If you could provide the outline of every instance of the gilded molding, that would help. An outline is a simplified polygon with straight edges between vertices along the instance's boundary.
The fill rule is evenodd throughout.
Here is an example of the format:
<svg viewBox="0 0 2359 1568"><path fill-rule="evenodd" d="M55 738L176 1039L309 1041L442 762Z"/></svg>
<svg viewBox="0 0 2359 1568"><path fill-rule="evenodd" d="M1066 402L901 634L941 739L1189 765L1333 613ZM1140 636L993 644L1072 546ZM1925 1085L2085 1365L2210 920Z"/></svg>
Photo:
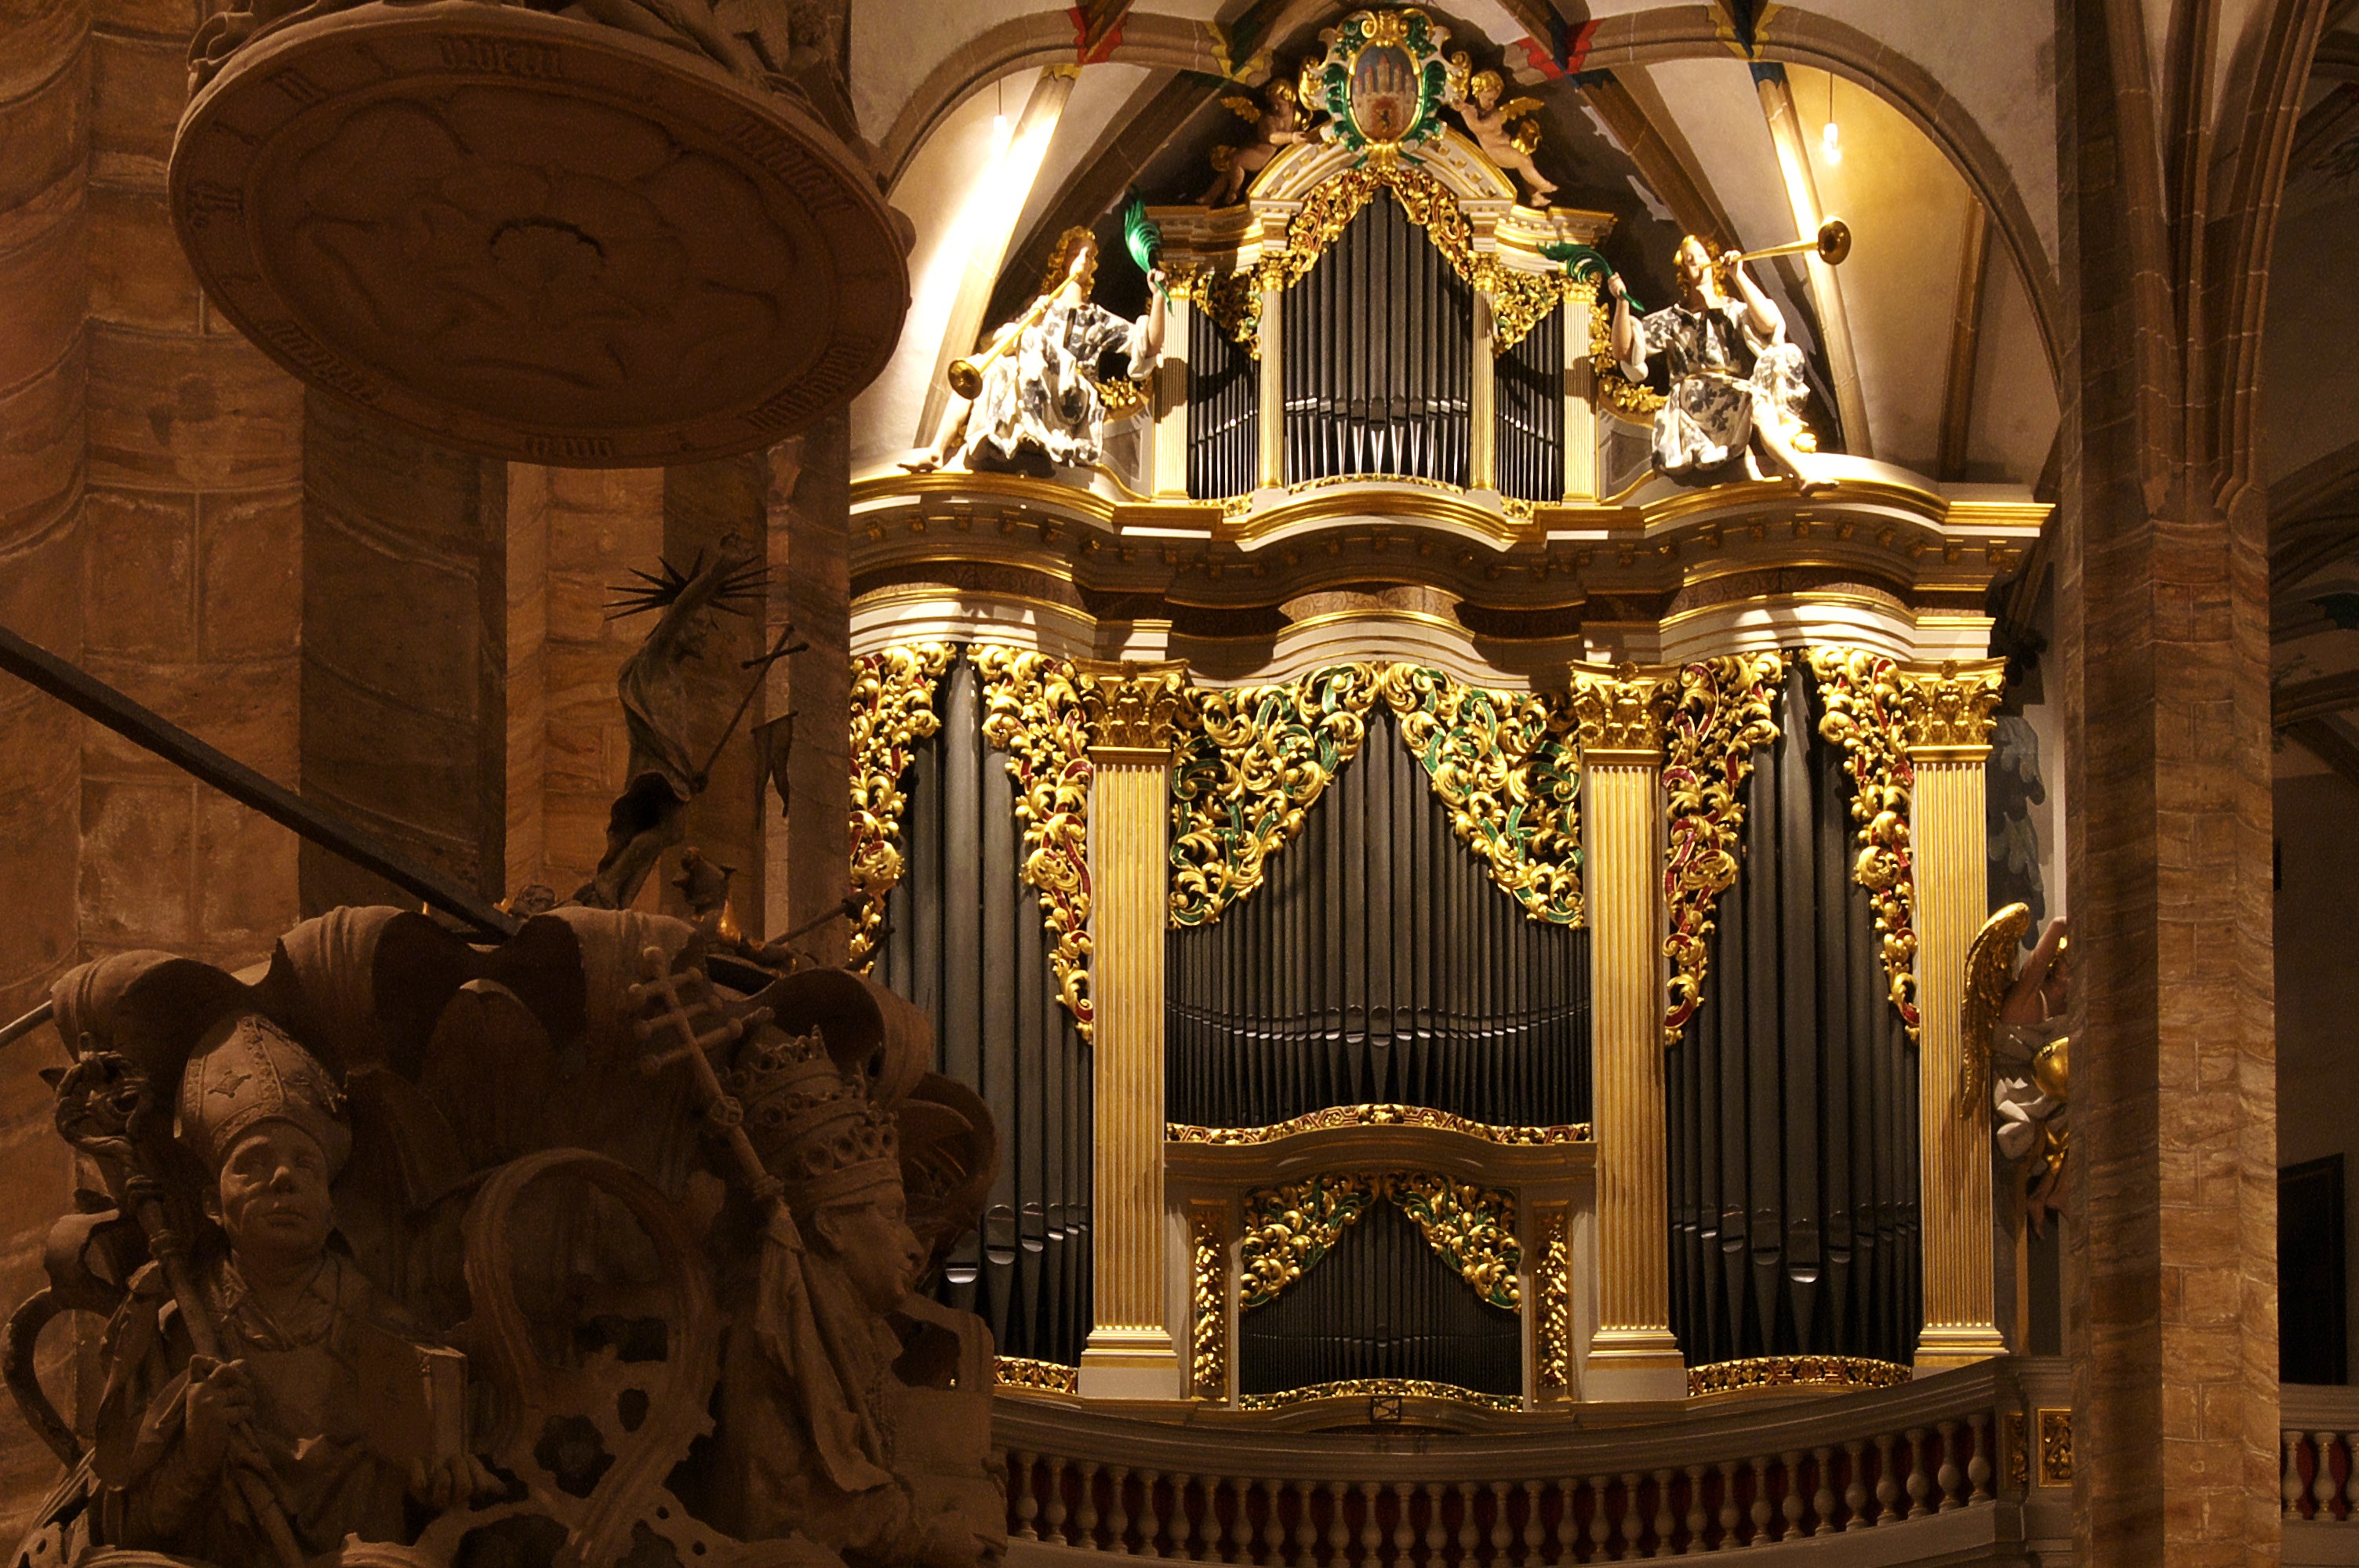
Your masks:
<svg viewBox="0 0 2359 1568"><path fill-rule="evenodd" d="M899 838L908 800L900 785L917 741L938 733L940 722L932 707L936 686L956 654L951 643L936 642L889 648L853 660L849 744L852 764L851 884L865 900L850 939L849 965L864 973L884 925L886 899L906 871Z"/></svg>
<svg viewBox="0 0 2359 1568"><path fill-rule="evenodd" d="M1079 1368L1027 1358L1001 1356L995 1357L995 1380L1002 1388L1071 1395L1078 1395Z"/></svg>
<svg viewBox="0 0 2359 1568"><path fill-rule="evenodd" d="M1266 253L1250 267L1222 275L1201 267L1181 270L1171 278L1172 293L1205 311L1228 336L1257 356L1263 295L1289 287L1301 279L1379 189L1389 190L1411 222L1422 229L1453 271L1475 289L1492 296L1495 352L1505 352L1563 300L1590 287L1576 283L1559 269L1529 272L1509 267L1490 252L1477 250L1473 227L1450 191L1433 175L1406 160L1374 158L1316 187L1288 222L1283 245Z"/></svg>
<svg viewBox="0 0 2359 1568"><path fill-rule="evenodd" d="M1906 675L1896 661L1863 649L1812 648L1807 657L1817 678L1824 711L1818 727L1821 737L1841 745L1854 790L1851 809L1860 846L1852 876L1871 896L1890 998L1913 1042L1919 1034L1921 1019L1916 994L1915 888L1910 821L1915 773L1908 751L1908 707ZM1929 721L1917 719L1921 733Z"/></svg>
<svg viewBox="0 0 2359 1568"><path fill-rule="evenodd" d="M1912 1369L1908 1366L1857 1357L1809 1355L1753 1357L1697 1366L1688 1371L1690 1397L1753 1389L1784 1387L1822 1387L1850 1389L1877 1389L1901 1386L1912 1380Z"/></svg>
<svg viewBox="0 0 2359 1568"><path fill-rule="evenodd" d="M1519 1311L1521 1249L1515 1233L1514 1195L1433 1173L1403 1171L1382 1174L1321 1173L1296 1184L1248 1192L1243 1200L1247 1219L1239 1258L1244 1307L1265 1304L1299 1281L1375 1200L1388 1199L1411 1218L1430 1245L1489 1305Z"/></svg>
<svg viewBox="0 0 2359 1568"><path fill-rule="evenodd" d="M1767 653L1715 658L1687 664L1676 675L1677 692L1666 726L1666 758L1660 780L1667 803L1668 827L1662 884L1669 930L1662 949L1669 963L1662 1043L1672 1046L1700 1006L1718 898L1737 880L1745 810L1740 794L1756 752L1777 740L1773 697L1784 665L1781 654Z"/></svg>
<svg viewBox="0 0 2359 1568"><path fill-rule="evenodd" d="M1438 1109L1391 1104L1370 1104L1320 1109L1272 1125L1241 1128L1219 1128L1167 1123L1167 1141L1185 1144L1231 1146L1266 1144L1302 1133L1336 1129L1377 1126L1418 1127L1449 1131L1492 1143L1508 1146L1552 1146L1591 1142L1593 1138L1590 1123L1541 1126L1505 1126L1482 1123Z"/></svg>
<svg viewBox="0 0 2359 1568"><path fill-rule="evenodd" d="M1022 879L1037 891L1050 944L1049 957L1062 1004L1072 1013L1083 1042L1093 1037L1095 1011L1089 989L1091 876L1087 852L1089 797L1093 773L1081 687L1072 664L1030 650L979 645L971 655L983 679L985 711L983 730L989 742L1009 755L1006 766L1016 785L1016 809L1024 825Z"/></svg>
<svg viewBox="0 0 2359 1568"><path fill-rule="evenodd" d="M1535 1368L1539 1389L1559 1397L1569 1394L1571 1384L1572 1347L1568 1212L1560 1208L1550 1211L1544 1219L1545 1242L1535 1277L1539 1309L1535 1315Z"/></svg>
<svg viewBox="0 0 2359 1568"><path fill-rule="evenodd" d="M1580 752L1659 752L1672 700L1668 679L1658 675L1641 674L1634 665L1625 663L1610 677L1576 671L1570 697L1575 736Z"/></svg>
<svg viewBox="0 0 2359 1568"><path fill-rule="evenodd" d="M1126 660L1118 662L1082 661L1075 665L1091 749L1170 752L1190 710L1183 665L1176 663L1146 664Z"/></svg>
<svg viewBox="0 0 2359 1568"><path fill-rule="evenodd" d="M1195 1397L1217 1400L1225 1398L1227 1383L1227 1228L1225 1206L1197 1203L1190 1210L1191 1287L1191 1346L1190 1388Z"/></svg>
<svg viewBox="0 0 2359 1568"><path fill-rule="evenodd" d="M1170 924L1189 927L1218 920L1227 906L1260 885L1267 859L1300 834L1307 812L1365 741L1367 714L1376 697L1373 666L1348 665L1310 672L1289 683L1234 688L1199 688L1194 694L1197 722L1181 742L1173 779Z"/></svg>
<svg viewBox="0 0 2359 1568"><path fill-rule="evenodd" d="M1518 1396L1481 1393L1450 1384L1416 1379L1363 1379L1317 1384L1277 1393L1240 1396L1239 1408L1249 1411L1272 1411L1326 1399L1360 1398L1422 1398L1442 1400L1496 1411L1520 1411L1524 1403Z"/></svg>
<svg viewBox="0 0 2359 1568"><path fill-rule="evenodd" d="M1380 1193L1382 1179L1355 1175L1320 1174L1296 1184L1248 1192L1243 1199L1245 1217L1239 1255L1242 1307L1254 1307L1273 1300L1302 1277Z"/></svg>
<svg viewBox="0 0 2359 1568"><path fill-rule="evenodd" d="M1401 735L1425 770L1434 792L1451 810L1455 835L1488 863L1494 882L1521 903L1531 919L1574 926L1583 925L1575 719L1571 698L1559 694L1498 692L1462 684L1437 669L1397 664L1382 669L1377 689L1398 717Z"/></svg>

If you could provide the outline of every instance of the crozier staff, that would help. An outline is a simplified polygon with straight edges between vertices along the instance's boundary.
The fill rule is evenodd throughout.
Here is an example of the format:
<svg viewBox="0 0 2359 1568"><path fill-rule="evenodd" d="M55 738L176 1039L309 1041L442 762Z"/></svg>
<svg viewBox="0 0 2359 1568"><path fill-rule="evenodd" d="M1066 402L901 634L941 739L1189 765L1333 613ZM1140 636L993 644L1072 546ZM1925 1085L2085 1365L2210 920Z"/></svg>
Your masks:
<svg viewBox="0 0 2359 1568"><path fill-rule="evenodd" d="M1655 470L1675 479L1702 481L1714 470L1742 456L1748 478L1791 478L1807 496L1830 486L1808 477L1794 439L1802 430L1800 411L1807 395L1800 348L1786 341L1782 315L1745 272L1741 255L1730 250L1715 258L1703 241L1691 234L1682 240L1674 262L1679 300L1641 318L1635 316L1620 276L1611 277L1613 348L1626 377L1643 381L1654 354L1665 355L1671 384L1666 403L1655 415L1651 450ZM1738 297L1730 298L1720 284L1723 273L1734 282Z"/></svg>
<svg viewBox="0 0 2359 1568"><path fill-rule="evenodd" d="M982 462L1002 468L1027 462L1081 468L1095 464L1101 458L1105 409L1090 373L1103 356L1120 348L1127 356L1127 373L1135 378L1151 373L1162 351L1166 324L1163 273L1150 270L1151 301L1147 313L1130 321L1091 302L1098 258L1098 243L1089 231L1076 226L1060 236L1032 306L998 332L984 351L952 365L951 384L963 397L933 449L904 467L919 473L943 467L956 453L971 470Z"/></svg>

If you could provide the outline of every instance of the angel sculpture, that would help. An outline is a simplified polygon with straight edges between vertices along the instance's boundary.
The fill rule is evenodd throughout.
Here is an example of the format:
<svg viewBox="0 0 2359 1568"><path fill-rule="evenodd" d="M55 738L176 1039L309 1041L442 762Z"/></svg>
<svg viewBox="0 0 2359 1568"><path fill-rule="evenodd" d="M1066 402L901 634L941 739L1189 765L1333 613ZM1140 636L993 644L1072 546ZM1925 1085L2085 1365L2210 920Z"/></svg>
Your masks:
<svg viewBox="0 0 2359 1568"><path fill-rule="evenodd" d="M1545 209L1558 187L1539 172L1534 160L1540 135L1538 121L1531 116L1543 106L1538 99L1519 96L1501 103L1505 83L1499 71L1486 68L1468 73L1469 59L1462 53L1451 57L1449 77L1451 91L1448 103L1460 117L1471 137L1502 171L1520 177L1527 189L1529 205Z"/></svg>
<svg viewBox="0 0 2359 1568"><path fill-rule="evenodd" d="M1147 375L1160 359L1168 317L1162 272L1150 270L1151 299L1147 314L1128 321L1092 301L1100 248L1091 231L1076 226L1060 235L1042 276L1037 297L1020 317L1004 326L982 352L951 364L949 377L959 400L934 448L901 465L914 472L934 471L959 456L972 470L979 465L1020 470L1094 465L1102 455L1106 406L1092 376L1101 358L1120 350L1127 356L1127 373L1135 379Z"/></svg>
<svg viewBox="0 0 2359 1568"><path fill-rule="evenodd" d="M1216 146L1210 156L1216 178L1200 199L1201 204L1217 209L1238 200L1251 178L1267 165L1284 146L1304 143L1310 138L1301 126L1297 89L1281 78L1272 80L1264 90L1265 104L1242 94L1224 96L1220 103L1253 127L1255 140L1240 146Z"/></svg>
<svg viewBox="0 0 2359 1568"><path fill-rule="evenodd" d="M2064 1016L2070 998L2069 941L2064 919L2051 921L2022 967L2010 973L2010 960L2030 925L2029 907L2017 902L1987 920L1969 948L1960 1091L1961 1114L1976 1114L1986 1094L1995 1116L1995 1140L2006 1159L2026 1165L2023 1201L2036 1233L2044 1233L2047 1217L2060 1208L2069 1143L2069 1041Z"/></svg>

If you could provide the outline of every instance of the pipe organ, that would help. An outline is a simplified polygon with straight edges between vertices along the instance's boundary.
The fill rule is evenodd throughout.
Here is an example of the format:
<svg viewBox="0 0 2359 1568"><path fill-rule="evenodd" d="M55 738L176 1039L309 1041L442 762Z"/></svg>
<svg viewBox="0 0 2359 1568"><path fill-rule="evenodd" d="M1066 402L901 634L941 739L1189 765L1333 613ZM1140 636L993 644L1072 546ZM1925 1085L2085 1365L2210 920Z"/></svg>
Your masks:
<svg viewBox="0 0 2359 1568"><path fill-rule="evenodd" d="M876 660L916 646L933 733L865 742L903 798L858 828L876 972L936 1015L942 1069L974 1086L999 1119L1003 1168L979 1229L951 1250L940 1289L992 1322L1012 1397L1160 1399L1313 1424L1538 1420L1572 1403L1783 1386L1876 1387L1994 1353L1990 1165L1961 1081L1956 979L1919 971L1980 918L1968 836L1999 668L1986 659L1985 591L2038 537L2045 505L1832 452L1813 458L1832 488L1806 503L1779 481L1677 485L1647 469L1654 395L1600 361L1593 297L1540 249L1604 239L1604 214L1529 210L1476 147L1446 128L1389 162L1316 140L1276 155L1235 208L1157 208L1179 320L1137 470L1031 476L882 470L853 484L854 651Z"/></svg>

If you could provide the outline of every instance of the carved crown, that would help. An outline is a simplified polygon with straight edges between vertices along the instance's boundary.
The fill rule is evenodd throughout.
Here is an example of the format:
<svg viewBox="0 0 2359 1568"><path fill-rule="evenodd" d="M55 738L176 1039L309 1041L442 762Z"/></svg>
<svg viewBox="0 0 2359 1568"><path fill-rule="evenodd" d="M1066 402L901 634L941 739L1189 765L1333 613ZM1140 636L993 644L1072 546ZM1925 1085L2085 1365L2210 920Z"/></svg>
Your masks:
<svg viewBox="0 0 2359 1568"><path fill-rule="evenodd" d="M901 1184L897 1129L893 1117L870 1100L864 1078L835 1065L818 1031L798 1035L765 1027L741 1048L724 1084L730 1098L742 1107L746 1135L766 1167L783 1183L789 1204L801 1210L863 1197Z"/></svg>

